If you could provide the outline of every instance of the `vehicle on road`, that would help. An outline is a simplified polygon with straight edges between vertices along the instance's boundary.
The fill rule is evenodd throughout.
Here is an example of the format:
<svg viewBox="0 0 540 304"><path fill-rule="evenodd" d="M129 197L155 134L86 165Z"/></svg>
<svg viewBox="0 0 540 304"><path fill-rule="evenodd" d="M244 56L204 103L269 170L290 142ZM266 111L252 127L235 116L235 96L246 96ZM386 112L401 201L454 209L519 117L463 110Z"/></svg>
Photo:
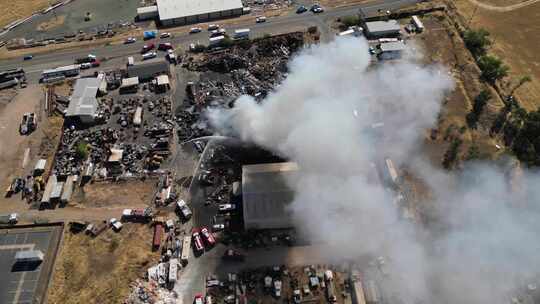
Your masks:
<svg viewBox="0 0 540 304"><path fill-rule="evenodd" d="M216 224L212 225L212 230L215 232L221 231L225 229L225 224L219 223L220 224Z"/></svg>
<svg viewBox="0 0 540 304"><path fill-rule="evenodd" d="M144 40L147 40L156 38L157 34L157 31L153 30L149 31L145 31L143 32L143 36Z"/></svg>
<svg viewBox="0 0 540 304"><path fill-rule="evenodd" d="M142 49L141 50L141 54L143 54L155 48L155 44L154 43L150 43L145 45L144 45Z"/></svg>
<svg viewBox="0 0 540 304"><path fill-rule="evenodd" d="M245 259L245 255L237 251L232 249L227 249L229 250L226 250L223 256L223 258L224 260L233 261L243 262Z"/></svg>
<svg viewBox="0 0 540 304"><path fill-rule="evenodd" d="M158 46L158 50L165 51L173 49L173 48L172 44L167 42L168 43L160 43Z"/></svg>
<svg viewBox="0 0 540 304"><path fill-rule="evenodd" d="M169 38L171 37L171 33L165 32L160 34L160 38Z"/></svg>
<svg viewBox="0 0 540 304"><path fill-rule="evenodd" d="M249 39L250 31L250 29L238 29L234 31L234 36L232 37L236 40L245 39Z"/></svg>
<svg viewBox="0 0 540 304"><path fill-rule="evenodd" d="M145 60L155 58L157 57L157 53L155 52L149 52L147 53L146 53L142 55L142 59Z"/></svg>
<svg viewBox="0 0 540 304"><path fill-rule="evenodd" d="M236 209L236 205L234 204L220 204L218 208L219 210L219 212L227 212L234 211Z"/></svg>
<svg viewBox="0 0 540 304"><path fill-rule="evenodd" d="M301 14L308 11L308 10L305 6L301 5L303 6L299 6L296 11L297 14Z"/></svg>
<svg viewBox="0 0 540 304"><path fill-rule="evenodd" d="M200 235L200 230L197 228L193 228L192 233L192 240L194 248L198 253L200 253L204 251L204 245L202 241L202 239Z"/></svg>
<svg viewBox="0 0 540 304"><path fill-rule="evenodd" d="M145 60L155 58L157 57L157 53L155 52L149 52L145 54L143 54L143 60Z"/></svg>
<svg viewBox="0 0 540 304"><path fill-rule="evenodd" d="M80 68L83 69L88 69L92 67L92 64L90 63L82 63L81 65L80 63Z"/></svg>
<svg viewBox="0 0 540 304"><path fill-rule="evenodd" d="M194 298L194 302L192 303L197 304L204 304L204 302L202 294L198 293L199 294L196 294Z"/></svg>
<svg viewBox="0 0 540 304"><path fill-rule="evenodd" d="M90 63L92 66L93 67L99 67L100 65L100 61L98 60L96 60Z"/></svg>
<svg viewBox="0 0 540 304"><path fill-rule="evenodd" d="M16 213L12 213L10 214L4 215L0 215L0 224L2 224L15 225L18 221L18 214Z"/></svg>
<svg viewBox="0 0 540 304"><path fill-rule="evenodd" d="M314 4L310 9L313 13L320 13L324 12L324 11L323 7L318 4Z"/></svg>
<svg viewBox="0 0 540 304"><path fill-rule="evenodd" d="M210 232L207 227L202 227L201 229L201 233L203 236L208 246L214 246L216 243L216 241L214 237Z"/></svg>
<svg viewBox="0 0 540 304"><path fill-rule="evenodd" d="M262 23L266 22L266 17L264 16L257 16L256 19L256 23Z"/></svg>
<svg viewBox="0 0 540 304"><path fill-rule="evenodd" d="M180 199L180 200L177 201L177 207L178 211L186 221L190 219L192 215L192 211L190 209L187 205L185 201Z"/></svg>
<svg viewBox="0 0 540 304"><path fill-rule="evenodd" d="M208 25L208 31L218 30L221 27L217 24L212 24Z"/></svg>
<svg viewBox="0 0 540 304"><path fill-rule="evenodd" d="M189 32L191 34L193 34L198 33L202 31L202 28L200 27L193 27L195 28L191 28Z"/></svg>
<svg viewBox="0 0 540 304"><path fill-rule="evenodd" d="M124 44L131 44L136 42L137 40L136 38L132 37L128 37L124 42Z"/></svg>
<svg viewBox="0 0 540 304"><path fill-rule="evenodd" d="M33 55L25 55L23 58L24 61L33 59Z"/></svg>

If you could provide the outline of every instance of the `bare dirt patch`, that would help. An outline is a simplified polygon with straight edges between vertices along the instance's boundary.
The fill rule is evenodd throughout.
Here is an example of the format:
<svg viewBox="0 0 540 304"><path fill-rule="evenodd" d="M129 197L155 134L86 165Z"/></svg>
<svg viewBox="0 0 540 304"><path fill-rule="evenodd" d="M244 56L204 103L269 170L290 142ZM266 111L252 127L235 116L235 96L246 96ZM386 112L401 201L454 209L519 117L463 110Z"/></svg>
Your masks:
<svg viewBox="0 0 540 304"><path fill-rule="evenodd" d="M129 283L142 276L147 266L153 263L159 258L158 254L151 251L152 230L149 226L127 223L120 232L116 233L109 229L95 239L83 234L73 234L66 231L60 252L57 259L51 283L48 292L48 303L122 303L129 291Z"/></svg>
<svg viewBox="0 0 540 304"><path fill-rule="evenodd" d="M142 181L138 180L132 181L121 181L113 183L107 182L98 182L86 185L77 192L73 203L85 206L86 207L116 207L120 206L139 207L148 206L151 202L152 197L154 193L156 182L153 180Z"/></svg>
<svg viewBox="0 0 540 304"><path fill-rule="evenodd" d="M64 15L60 15L62 16L56 16L46 21L41 23L37 26L37 30L40 31L45 31L53 29L64 24L66 16Z"/></svg>
<svg viewBox="0 0 540 304"><path fill-rule="evenodd" d="M454 4L458 7L458 11L467 21L472 19L471 28L485 28L491 33L491 37L494 41L494 45L489 51L504 60L504 62L510 66L510 73L505 82L504 86L509 90L516 84L521 76L528 75L532 76L532 81L524 85L517 90L515 94L521 102L523 107L528 110L536 110L540 105L540 58L538 55L540 51L540 41L536 38L540 32L540 23L536 21L540 19L540 2L515 10L508 12L496 12L478 8L467 0L456 0ZM482 0L484 2L498 2L493 0L490 1ZM501 2L510 2L501 0Z"/></svg>

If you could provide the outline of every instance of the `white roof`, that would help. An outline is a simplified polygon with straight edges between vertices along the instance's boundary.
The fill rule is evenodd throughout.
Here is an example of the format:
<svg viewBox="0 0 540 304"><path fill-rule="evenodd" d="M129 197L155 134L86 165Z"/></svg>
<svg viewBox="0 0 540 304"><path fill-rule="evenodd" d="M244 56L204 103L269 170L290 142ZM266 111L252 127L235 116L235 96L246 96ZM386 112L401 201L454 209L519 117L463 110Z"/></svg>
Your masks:
<svg viewBox="0 0 540 304"><path fill-rule="evenodd" d="M380 47L380 48L382 52L397 51L401 51L405 49L405 44L401 41L397 41L399 42L394 42L382 43Z"/></svg>
<svg viewBox="0 0 540 304"><path fill-rule="evenodd" d="M366 26L367 30L370 33L387 32L399 32L400 30L400 26L398 22L395 20L391 19L387 21L380 21L366 22Z"/></svg>
<svg viewBox="0 0 540 304"><path fill-rule="evenodd" d="M141 14L148 13L157 12L158 10L157 6L147 6L145 7L141 7L137 8L137 14Z"/></svg>
<svg viewBox="0 0 540 304"><path fill-rule="evenodd" d="M20 251L16 252L15 259L18 260L43 260L44 256L43 252L39 250L28 250L26 251Z"/></svg>
<svg viewBox="0 0 540 304"><path fill-rule="evenodd" d="M74 70L77 70L81 67L78 65L69 65L67 66L57 67L57 68L45 70L44 69L43 74L47 74L52 73L62 72Z"/></svg>
<svg viewBox="0 0 540 304"><path fill-rule="evenodd" d="M85 115L94 116L96 113L98 107L98 103L96 97L98 89L101 83L102 78L81 78L76 81L73 93L70 98L70 102L67 111L66 116L78 116Z"/></svg>
<svg viewBox="0 0 540 304"><path fill-rule="evenodd" d="M241 0L157 0L157 3L160 20L165 20L210 13L244 8Z"/></svg>
<svg viewBox="0 0 540 304"><path fill-rule="evenodd" d="M139 79L136 75L136 77L124 78L122 80L121 87L128 87L136 85L140 84L139 83Z"/></svg>
<svg viewBox="0 0 540 304"><path fill-rule="evenodd" d="M160 75L156 77L157 81L157 85L164 85L169 84L169 79L167 75Z"/></svg>
<svg viewBox="0 0 540 304"><path fill-rule="evenodd" d="M112 148L110 149L111 153L108 160L110 162L118 162L122 160L123 155L123 151L122 149L118 149Z"/></svg>

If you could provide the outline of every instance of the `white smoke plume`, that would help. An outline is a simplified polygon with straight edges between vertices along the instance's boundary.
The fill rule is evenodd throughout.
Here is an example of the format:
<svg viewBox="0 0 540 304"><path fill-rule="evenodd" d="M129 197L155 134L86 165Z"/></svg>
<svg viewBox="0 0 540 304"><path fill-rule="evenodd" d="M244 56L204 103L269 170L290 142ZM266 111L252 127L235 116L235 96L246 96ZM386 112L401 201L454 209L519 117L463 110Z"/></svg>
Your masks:
<svg viewBox="0 0 540 304"><path fill-rule="evenodd" d="M328 44L313 46L304 50L290 62L288 78L260 104L248 96L239 97L232 109L215 109L207 112L211 122L222 134L236 136L264 147L298 163L301 170L299 179L291 183L296 195L290 210L302 230L314 241L329 244L328 256L349 259L387 257L390 278L384 283L397 292L405 303L414 303L421 300L425 303L498 303L511 285L510 279L531 272L529 267L538 267L539 245L530 245L540 227L531 214L516 214L507 203L510 199L502 173L490 168L478 167L457 179L431 167L418 156L423 132L434 124L446 93L453 88L453 80L443 66L423 66L407 60L383 64L371 64L366 40L354 38L341 38ZM398 164L414 160L414 167L433 189L438 210L445 213L444 222L446 229L437 233L399 219L399 214L390 194L377 179L373 162L381 160L390 156ZM382 139L375 140L371 125L384 122ZM522 241L527 249L521 250Z"/></svg>

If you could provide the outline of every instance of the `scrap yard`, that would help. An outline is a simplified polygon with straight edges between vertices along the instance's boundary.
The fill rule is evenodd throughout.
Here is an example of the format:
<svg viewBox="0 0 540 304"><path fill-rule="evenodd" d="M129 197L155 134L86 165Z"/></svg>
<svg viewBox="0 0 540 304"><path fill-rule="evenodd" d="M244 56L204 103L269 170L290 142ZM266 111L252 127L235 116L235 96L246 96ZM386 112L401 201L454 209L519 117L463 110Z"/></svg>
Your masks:
<svg viewBox="0 0 540 304"><path fill-rule="evenodd" d="M475 22L497 29L483 10L499 11L503 1L389 0L290 1L286 0L201 0L195 1L151 0L118 2L71 0L41 3L4 17L0 37L0 185L4 191L0 199L0 303L251 304L352 304L491 303L534 304L540 299L536 237L540 231L536 205L538 194L538 116L524 87L538 85L530 75L514 76L524 70L522 62L503 52L511 67L497 57L509 45L475 26ZM532 1L513 1L507 12L539 7ZM462 11L477 5L471 17Z"/></svg>

